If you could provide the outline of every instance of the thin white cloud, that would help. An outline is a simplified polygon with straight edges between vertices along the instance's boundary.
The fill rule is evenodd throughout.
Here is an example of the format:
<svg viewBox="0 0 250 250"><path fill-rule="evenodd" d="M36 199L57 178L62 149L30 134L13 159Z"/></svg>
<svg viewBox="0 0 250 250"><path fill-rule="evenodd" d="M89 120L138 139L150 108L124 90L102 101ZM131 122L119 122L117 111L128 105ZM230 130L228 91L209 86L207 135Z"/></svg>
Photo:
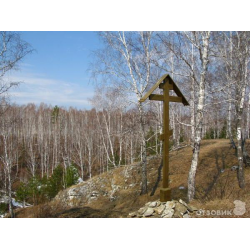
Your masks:
<svg viewBox="0 0 250 250"><path fill-rule="evenodd" d="M8 77L8 80L22 83L14 89L10 91L11 100L18 104L23 104L32 103L39 104L42 102L47 104L63 106L68 107L86 108L90 108L91 106L88 99L92 97L94 91L92 86L86 84L80 83L72 83L59 80L33 76L33 75L13 75Z"/></svg>

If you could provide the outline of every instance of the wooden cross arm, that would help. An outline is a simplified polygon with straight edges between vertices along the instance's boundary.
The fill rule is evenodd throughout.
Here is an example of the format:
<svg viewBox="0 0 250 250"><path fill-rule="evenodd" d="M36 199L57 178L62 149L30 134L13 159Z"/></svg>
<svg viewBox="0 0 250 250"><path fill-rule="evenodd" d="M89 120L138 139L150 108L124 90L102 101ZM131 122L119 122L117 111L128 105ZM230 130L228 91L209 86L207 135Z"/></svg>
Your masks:
<svg viewBox="0 0 250 250"><path fill-rule="evenodd" d="M164 101L164 97L165 96L156 94L152 94L150 95L149 96L149 100Z"/></svg>
<svg viewBox="0 0 250 250"><path fill-rule="evenodd" d="M164 97L165 96L156 94L153 94L149 95L149 100L162 101L164 101ZM178 102L182 103L182 97L173 96L169 96L169 101L172 102Z"/></svg>
<svg viewBox="0 0 250 250"><path fill-rule="evenodd" d="M183 98L181 97L173 96L169 96L169 101L172 102L178 102L182 103L183 102Z"/></svg>

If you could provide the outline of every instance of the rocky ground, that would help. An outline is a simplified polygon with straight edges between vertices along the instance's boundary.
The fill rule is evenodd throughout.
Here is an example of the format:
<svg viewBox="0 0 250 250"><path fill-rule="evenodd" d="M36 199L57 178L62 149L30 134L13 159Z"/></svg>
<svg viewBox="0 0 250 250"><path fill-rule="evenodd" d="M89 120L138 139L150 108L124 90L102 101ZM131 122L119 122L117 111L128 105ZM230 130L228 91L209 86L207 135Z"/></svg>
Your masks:
<svg viewBox="0 0 250 250"><path fill-rule="evenodd" d="M140 208L139 210L135 212L129 213L128 217L131 218L144 218L148 217L155 218L190 218L194 212L198 210L198 209L191 205L188 205L187 203L180 199L179 201L174 200L166 202L160 202L159 200L151 202L146 203L144 207Z"/></svg>
<svg viewBox="0 0 250 250"><path fill-rule="evenodd" d="M240 189L237 180L237 172L230 169L237 164L237 158L234 151L230 146L229 140L222 140L206 140L202 142L199 164L196 179L196 196L194 201L190 204L185 205L187 194L187 184L188 174L192 158L192 147L186 147L174 152L170 152L170 185L173 201L169 203L163 204L159 204L159 190L162 184L157 182L161 157L149 157L147 166L148 180L148 194L144 195L140 195L141 173L141 167L140 163L121 167L98 175L84 182L61 191L50 203L28 208L16 210L16 217L90 217L128 217L128 215L135 211L134 217L161 217L173 215L171 217L189 217L196 217L195 213L190 211L191 206L206 210L221 209L234 209L234 200L240 200L246 203L246 212L243 217L250 217L250 168L245 168L245 179L246 185L245 189ZM153 193L154 187L157 187Z"/></svg>

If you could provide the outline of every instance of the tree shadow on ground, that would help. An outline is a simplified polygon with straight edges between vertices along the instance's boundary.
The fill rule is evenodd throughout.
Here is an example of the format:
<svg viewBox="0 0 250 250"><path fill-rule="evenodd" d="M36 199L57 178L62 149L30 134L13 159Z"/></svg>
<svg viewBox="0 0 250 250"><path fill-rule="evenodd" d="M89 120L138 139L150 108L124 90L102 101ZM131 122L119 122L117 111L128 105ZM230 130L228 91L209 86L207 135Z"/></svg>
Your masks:
<svg viewBox="0 0 250 250"><path fill-rule="evenodd" d="M214 199L226 199L230 197L234 191L234 186L231 184L236 175L233 170L231 172L230 158L235 156L230 149L222 151L218 150L213 151L209 156L210 160L207 158L203 158L200 163L201 167L200 171L207 169L206 174L202 178L205 180L199 182L199 187L197 187L196 198L203 202ZM212 159L215 161L214 165L211 170ZM207 171L210 167L211 171Z"/></svg>
<svg viewBox="0 0 250 250"><path fill-rule="evenodd" d="M160 166L158 168L157 174L157 178L155 183L150 194L150 196L153 196L155 193L157 189L162 177L161 178L161 174L163 166L163 160L161 160Z"/></svg>
<svg viewBox="0 0 250 250"><path fill-rule="evenodd" d="M91 208L89 207L83 207L81 208L75 208L69 209L65 211L60 212L55 214L54 217L59 218L99 218L103 217L103 213L100 212L100 210Z"/></svg>
<svg viewBox="0 0 250 250"><path fill-rule="evenodd" d="M59 218L115 218L124 217L124 214L120 211L108 210L94 209L90 207L81 207L77 208L74 208L66 210L62 212L57 213L52 217Z"/></svg>

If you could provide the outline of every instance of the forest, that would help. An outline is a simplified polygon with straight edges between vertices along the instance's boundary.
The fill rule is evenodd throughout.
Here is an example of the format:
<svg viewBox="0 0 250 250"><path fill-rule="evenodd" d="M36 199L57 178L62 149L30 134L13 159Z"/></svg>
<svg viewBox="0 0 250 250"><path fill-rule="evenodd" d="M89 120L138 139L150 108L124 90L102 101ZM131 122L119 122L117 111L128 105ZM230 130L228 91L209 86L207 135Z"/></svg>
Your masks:
<svg viewBox="0 0 250 250"><path fill-rule="evenodd" d="M148 157L162 155L162 142L159 137L162 132L162 102L139 102L142 97L162 75L169 74L178 85L189 102L190 106L171 103L169 115L170 119L170 127L173 131L169 150L173 151L187 147L192 148L192 157L187 183L188 188L187 197L189 201L195 200L196 188L195 183L202 141L209 139L227 139L235 150L238 164L236 172L239 188L244 189L246 184L244 170L249 164L249 158L246 147L250 134L250 86L249 82L250 32L241 31L221 32L204 31L184 32L158 32L145 31L141 32L98 32L103 47L91 53L91 59L89 63L90 83L95 86L95 95L89 99L92 109L80 109L73 107L53 106L47 103L18 105L11 101L10 89L21 83L8 81L7 73L16 69L22 60L29 54L33 53L33 47L22 40L19 34L14 32L0 32L0 39L0 169L0 195L7 198L6 204L1 202L1 212L8 210L13 218L13 198L24 204L35 205L49 201L55 197L59 191L77 183L84 182L98 175L123 166L140 162L141 172L140 195L149 193L147 167Z"/></svg>

